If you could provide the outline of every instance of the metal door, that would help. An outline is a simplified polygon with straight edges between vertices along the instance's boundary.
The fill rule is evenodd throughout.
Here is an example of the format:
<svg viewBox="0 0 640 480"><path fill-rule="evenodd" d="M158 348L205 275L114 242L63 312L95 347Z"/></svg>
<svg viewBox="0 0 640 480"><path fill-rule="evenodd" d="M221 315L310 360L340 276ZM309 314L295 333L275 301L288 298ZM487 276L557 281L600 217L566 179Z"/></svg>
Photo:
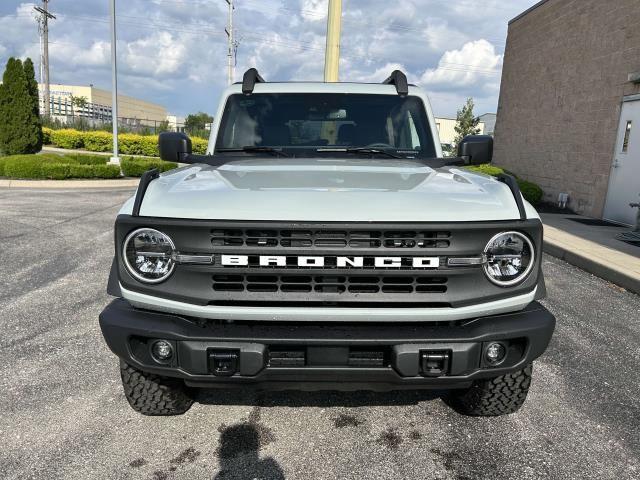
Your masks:
<svg viewBox="0 0 640 480"><path fill-rule="evenodd" d="M637 211L628 204L640 202L640 99L636 95L633 101L625 101L622 107L614 160L612 167L604 213L604 219L628 225L635 225Z"/></svg>

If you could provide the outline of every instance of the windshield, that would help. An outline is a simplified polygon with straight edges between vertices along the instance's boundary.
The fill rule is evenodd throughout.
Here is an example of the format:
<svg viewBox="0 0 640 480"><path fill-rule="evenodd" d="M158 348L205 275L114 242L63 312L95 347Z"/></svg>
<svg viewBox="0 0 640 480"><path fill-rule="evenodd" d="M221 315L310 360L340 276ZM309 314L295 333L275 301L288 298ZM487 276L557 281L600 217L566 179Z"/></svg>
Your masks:
<svg viewBox="0 0 640 480"><path fill-rule="evenodd" d="M245 150L254 154L262 153L257 149L248 147L274 148L293 156L321 156L327 153L364 147L396 154L401 157L415 157L432 158L436 156L435 148L424 105L420 98L414 96L402 97L395 95L295 93L279 94L255 93L249 96L235 94L228 98L221 122L216 145L216 151Z"/></svg>

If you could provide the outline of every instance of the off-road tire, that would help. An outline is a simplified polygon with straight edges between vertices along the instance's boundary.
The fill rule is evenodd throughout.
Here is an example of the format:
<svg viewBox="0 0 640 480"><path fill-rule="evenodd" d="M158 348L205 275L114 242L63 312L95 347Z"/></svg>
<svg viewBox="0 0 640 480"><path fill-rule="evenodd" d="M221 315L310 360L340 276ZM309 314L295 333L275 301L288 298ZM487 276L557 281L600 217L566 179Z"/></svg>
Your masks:
<svg viewBox="0 0 640 480"><path fill-rule="evenodd" d="M191 406L193 402L188 390L181 380L157 375L141 371L121 361L120 365L121 377L125 395L131 407L136 411L144 415L153 416L160 416L179 415L185 413Z"/></svg>
<svg viewBox="0 0 640 480"><path fill-rule="evenodd" d="M465 390L450 392L447 402L453 409L462 414L472 416L497 416L515 413L525 402L531 382L532 374L532 363L522 370L512 373L486 380L476 381L473 386Z"/></svg>

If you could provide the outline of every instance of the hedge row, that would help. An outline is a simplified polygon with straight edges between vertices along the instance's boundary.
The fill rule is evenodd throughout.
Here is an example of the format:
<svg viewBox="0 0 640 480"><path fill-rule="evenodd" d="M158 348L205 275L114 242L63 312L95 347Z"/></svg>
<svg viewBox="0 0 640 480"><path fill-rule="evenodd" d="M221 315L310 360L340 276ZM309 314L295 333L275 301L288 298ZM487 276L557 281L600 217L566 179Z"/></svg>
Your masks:
<svg viewBox="0 0 640 480"><path fill-rule="evenodd" d="M112 152L113 133L102 131L89 131L85 132L72 129L55 130L47 128L43 128L44 143L66 149L83 149L94 152ZM159 156L157 135L141 135L125 133L118 135L119 149L120 153L126 155L141 155L155 157ZM205 154L207 149L208 141L194 136L192 140L193 152L197 154Z"/></svg>
<svg viewBox="0 0 640 480"><path fill-rule="evenodd" d="M176 163L159 160L134 158L123 158L121 161L121 166L124 176L131 177L139 177L146 171L155 168L163 172L173 169L177 167Z"/></svg>
<svg viewBox="0 0 640 480"><path fill-rule="evenodd" d="M536 184L516 177L517 182L521 191L522 195L527 201L533 205L536 205L540 203L543 197L543 190ZM496 176L505 172L502 168L489 164L466 167L468 170L493 176Z"/></svg>
<svg viewBox="0 0 640 480"><path fill-rule="evenodd" d="M58 180L74 178L97 178L110 179L120 177L120 167L106 163L107 156L43 154L41 155L19 155L0 158L0 177L27 179L53 179ZM144 158L127 157L122 159L121 165L124 176L139 177L143 172L152 168L157 168L163 172L177 167L176 163Z"/></svg>

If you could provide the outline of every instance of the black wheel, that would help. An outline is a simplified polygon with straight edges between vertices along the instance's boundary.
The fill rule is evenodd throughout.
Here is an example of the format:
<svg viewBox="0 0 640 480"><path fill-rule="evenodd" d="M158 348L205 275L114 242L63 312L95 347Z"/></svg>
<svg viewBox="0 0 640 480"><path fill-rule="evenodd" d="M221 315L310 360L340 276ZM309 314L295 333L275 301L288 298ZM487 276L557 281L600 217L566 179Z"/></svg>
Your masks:
<svg viewBox="0 0 640 480"><path fill-rule="evenodd" d="M532 377L532 363L522 370L516 372L491 379L478 381L471 387L465 390L450 392L446 402L459 413L472 416L499 416L513 413L519 410L526 400Z"/></svg>
<svg viewBox="0 0 640 480"><path fill-rule="evenodd" d="M122 382L125 395L131 407L136 411L144 415L155 416L177 415L185 413L191 406L193 401L185 385L181 380L157 375L141 371L121 361L120 366Z"/></svg>

